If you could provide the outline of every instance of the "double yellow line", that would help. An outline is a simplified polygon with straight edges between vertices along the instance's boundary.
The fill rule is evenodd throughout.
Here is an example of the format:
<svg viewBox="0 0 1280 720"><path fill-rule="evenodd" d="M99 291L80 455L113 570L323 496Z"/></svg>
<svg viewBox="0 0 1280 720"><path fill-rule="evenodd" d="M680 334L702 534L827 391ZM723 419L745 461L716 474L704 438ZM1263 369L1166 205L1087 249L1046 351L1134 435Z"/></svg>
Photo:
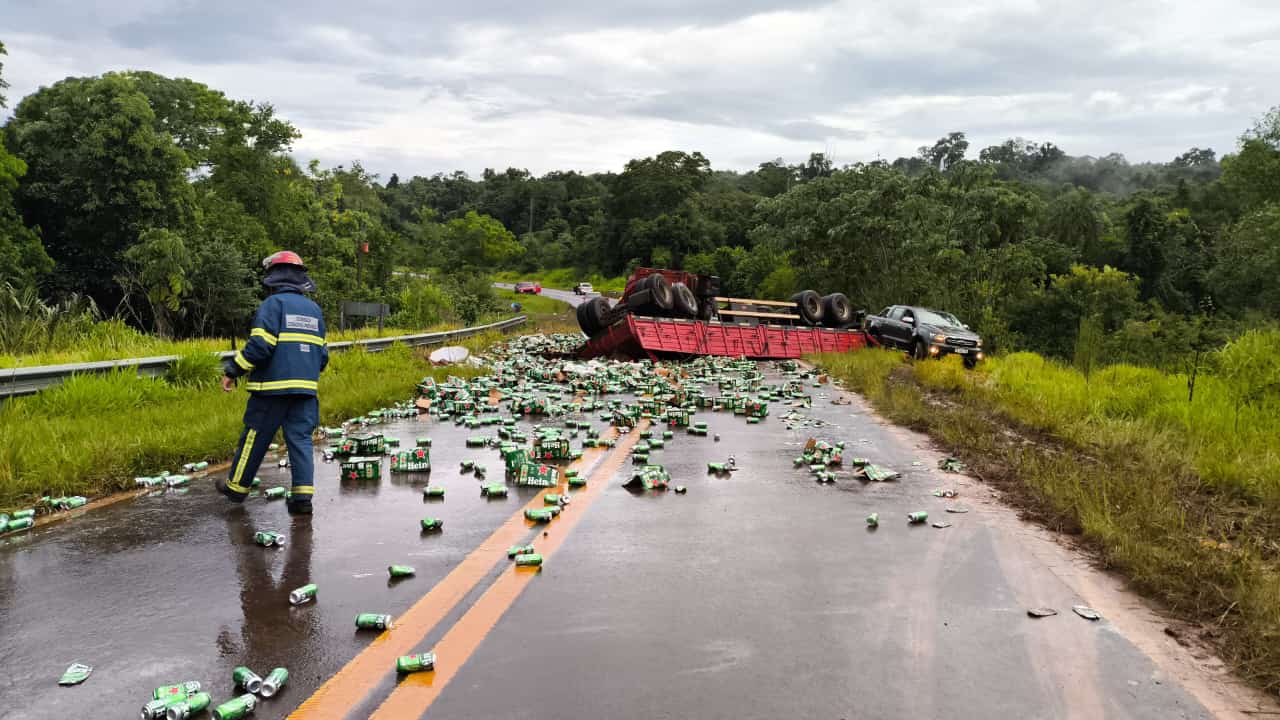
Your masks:
<svg viewBox="0 0 1280 720"><path fill-rule="evenodd" d="M383 633L319 688L289 716L294 720L342 720L364 701L381 678L393 671L396 657L425 649L418 645L491 571L497 563L509 564L505 554L507 547L521 543L529 533L529 523L523 518L524 509L544 506L544 490L506 521L402 616L393 629ZM537 573L514 567L502 573L494 583L449 630L435 646L437 661L435 671L407 676L370 717L375 718L421 717ZM540 554L549 559L625 460L647 422L622 439L592 473L586 489L574 495L573 506L548 528L549 536L537 542Z"/></svg>

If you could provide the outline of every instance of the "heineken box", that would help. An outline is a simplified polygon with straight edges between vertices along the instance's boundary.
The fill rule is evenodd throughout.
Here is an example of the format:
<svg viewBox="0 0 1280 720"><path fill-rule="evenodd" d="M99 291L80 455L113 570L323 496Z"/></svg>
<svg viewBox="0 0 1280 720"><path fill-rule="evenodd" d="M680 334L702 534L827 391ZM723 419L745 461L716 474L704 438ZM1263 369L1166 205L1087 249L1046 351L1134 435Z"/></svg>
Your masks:
<svg viewBox="0 0 1280 720"><path fill-rule="evenodd" d="M518 485L538 487L551 487L557 484L559 474L557 469L552 466L533 463L525 463L519 470L516 481Z"/></svg>
<svg viewBox="0 0 1280 720"><path fill-rule="evenodd" d="M384 438L382 434L362 434L358 435L353 435L348 439L354 443L353 455L366 456L380 455L384 453L386 447Z"/></svg>
<svg viewBox="0 0 1280 720"><path fill-rule="evenodd" d="M429 472L431 468L429 450L425 448L419 447L412 450L394 453L391 457L391 472Z"/></svg>
<svg viewBox="0 0 1280 720"><path fill-rule="evenodd" d="M380 479L381 457L353 457L341 463L341 478L351 480L376 480Z"/></svg>

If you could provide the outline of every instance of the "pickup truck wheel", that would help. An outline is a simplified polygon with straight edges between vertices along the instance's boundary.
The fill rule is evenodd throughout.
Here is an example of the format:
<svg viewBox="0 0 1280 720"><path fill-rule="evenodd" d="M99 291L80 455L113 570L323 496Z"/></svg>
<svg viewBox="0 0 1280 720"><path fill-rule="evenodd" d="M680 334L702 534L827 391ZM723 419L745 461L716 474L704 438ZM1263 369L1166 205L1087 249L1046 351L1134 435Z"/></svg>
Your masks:
<svg viewBox="0 0 1280 720"><path fill-rule="evenodd" d="M693 318L697 316L698 312L698 303L697 299L691 290L683 282L675 282L671 287L674 298L674 309L678 315L689 318Z"/></svg>
<svg viewBox="0 0 1280 720"><path fill-rule="evenodd" d="M844 327L853 321L853 309L847 297L841 293L832 293L822 298L823 312L823 322L830 327Z"/></svg>
<svg viewBox="0 0 1280 720"><path fill-rule="evenodd" d="M975 369L977 365L977 361L976 358L968 357L964 357L963 364L966 369L971 370Z"/></svg>
<svg viewBox="0 0 1280 720"><path fill-rule="evenodd" d="M928 353L924 343L916 339L912 346L912 357L917 360L926 360L928 357Z"/></svg>
<svg viewBox="0 0 1280 720"><path fill-rule="evenodd" d="M814 290L805 290L792 296L791 301L795 303L797 313L806 324L813 326L821 325L823 318L823 309L822 298Z"/></svg>

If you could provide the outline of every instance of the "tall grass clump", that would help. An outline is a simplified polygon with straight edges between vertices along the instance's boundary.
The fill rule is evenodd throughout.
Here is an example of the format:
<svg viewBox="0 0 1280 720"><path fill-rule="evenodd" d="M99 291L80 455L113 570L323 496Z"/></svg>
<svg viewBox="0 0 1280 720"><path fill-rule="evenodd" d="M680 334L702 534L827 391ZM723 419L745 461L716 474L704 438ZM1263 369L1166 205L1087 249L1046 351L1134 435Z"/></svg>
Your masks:
<svg viewBox="0 0 1280 720"><path fill-rule="evenodd" d="M1173 614L1206 623L1205 635L1244 676L1271 690L1280 688L1280 515L1280 379L1275 358L1280 357L1280 332L1248 333L1219 352L1212 362L1213 374L1199 377L1192 397L1186 375L1124 365L1088 368L1088 373L1028 352L993 358L974 371L965 371L955 358L912 364L900 353L877 351L815 356L814 361L869 399L888 418L929 433L1032 515L1051 527L1078 534L1106 565L1125 574L1137 589L1160 600Z"/></svg>

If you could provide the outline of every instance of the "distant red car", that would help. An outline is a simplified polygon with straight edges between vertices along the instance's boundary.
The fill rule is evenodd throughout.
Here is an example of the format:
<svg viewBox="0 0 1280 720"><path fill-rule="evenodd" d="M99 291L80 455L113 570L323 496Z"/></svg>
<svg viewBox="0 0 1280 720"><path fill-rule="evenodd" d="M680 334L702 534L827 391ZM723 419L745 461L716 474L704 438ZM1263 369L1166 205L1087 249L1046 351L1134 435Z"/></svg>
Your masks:
<svg viewBox="0 0 1280 720"><path fill-rule="evenodd" d="M527 281L524 281L516 283L514 292L518 293L531 294L540 294L542 289L540 283Z"/></svg>

